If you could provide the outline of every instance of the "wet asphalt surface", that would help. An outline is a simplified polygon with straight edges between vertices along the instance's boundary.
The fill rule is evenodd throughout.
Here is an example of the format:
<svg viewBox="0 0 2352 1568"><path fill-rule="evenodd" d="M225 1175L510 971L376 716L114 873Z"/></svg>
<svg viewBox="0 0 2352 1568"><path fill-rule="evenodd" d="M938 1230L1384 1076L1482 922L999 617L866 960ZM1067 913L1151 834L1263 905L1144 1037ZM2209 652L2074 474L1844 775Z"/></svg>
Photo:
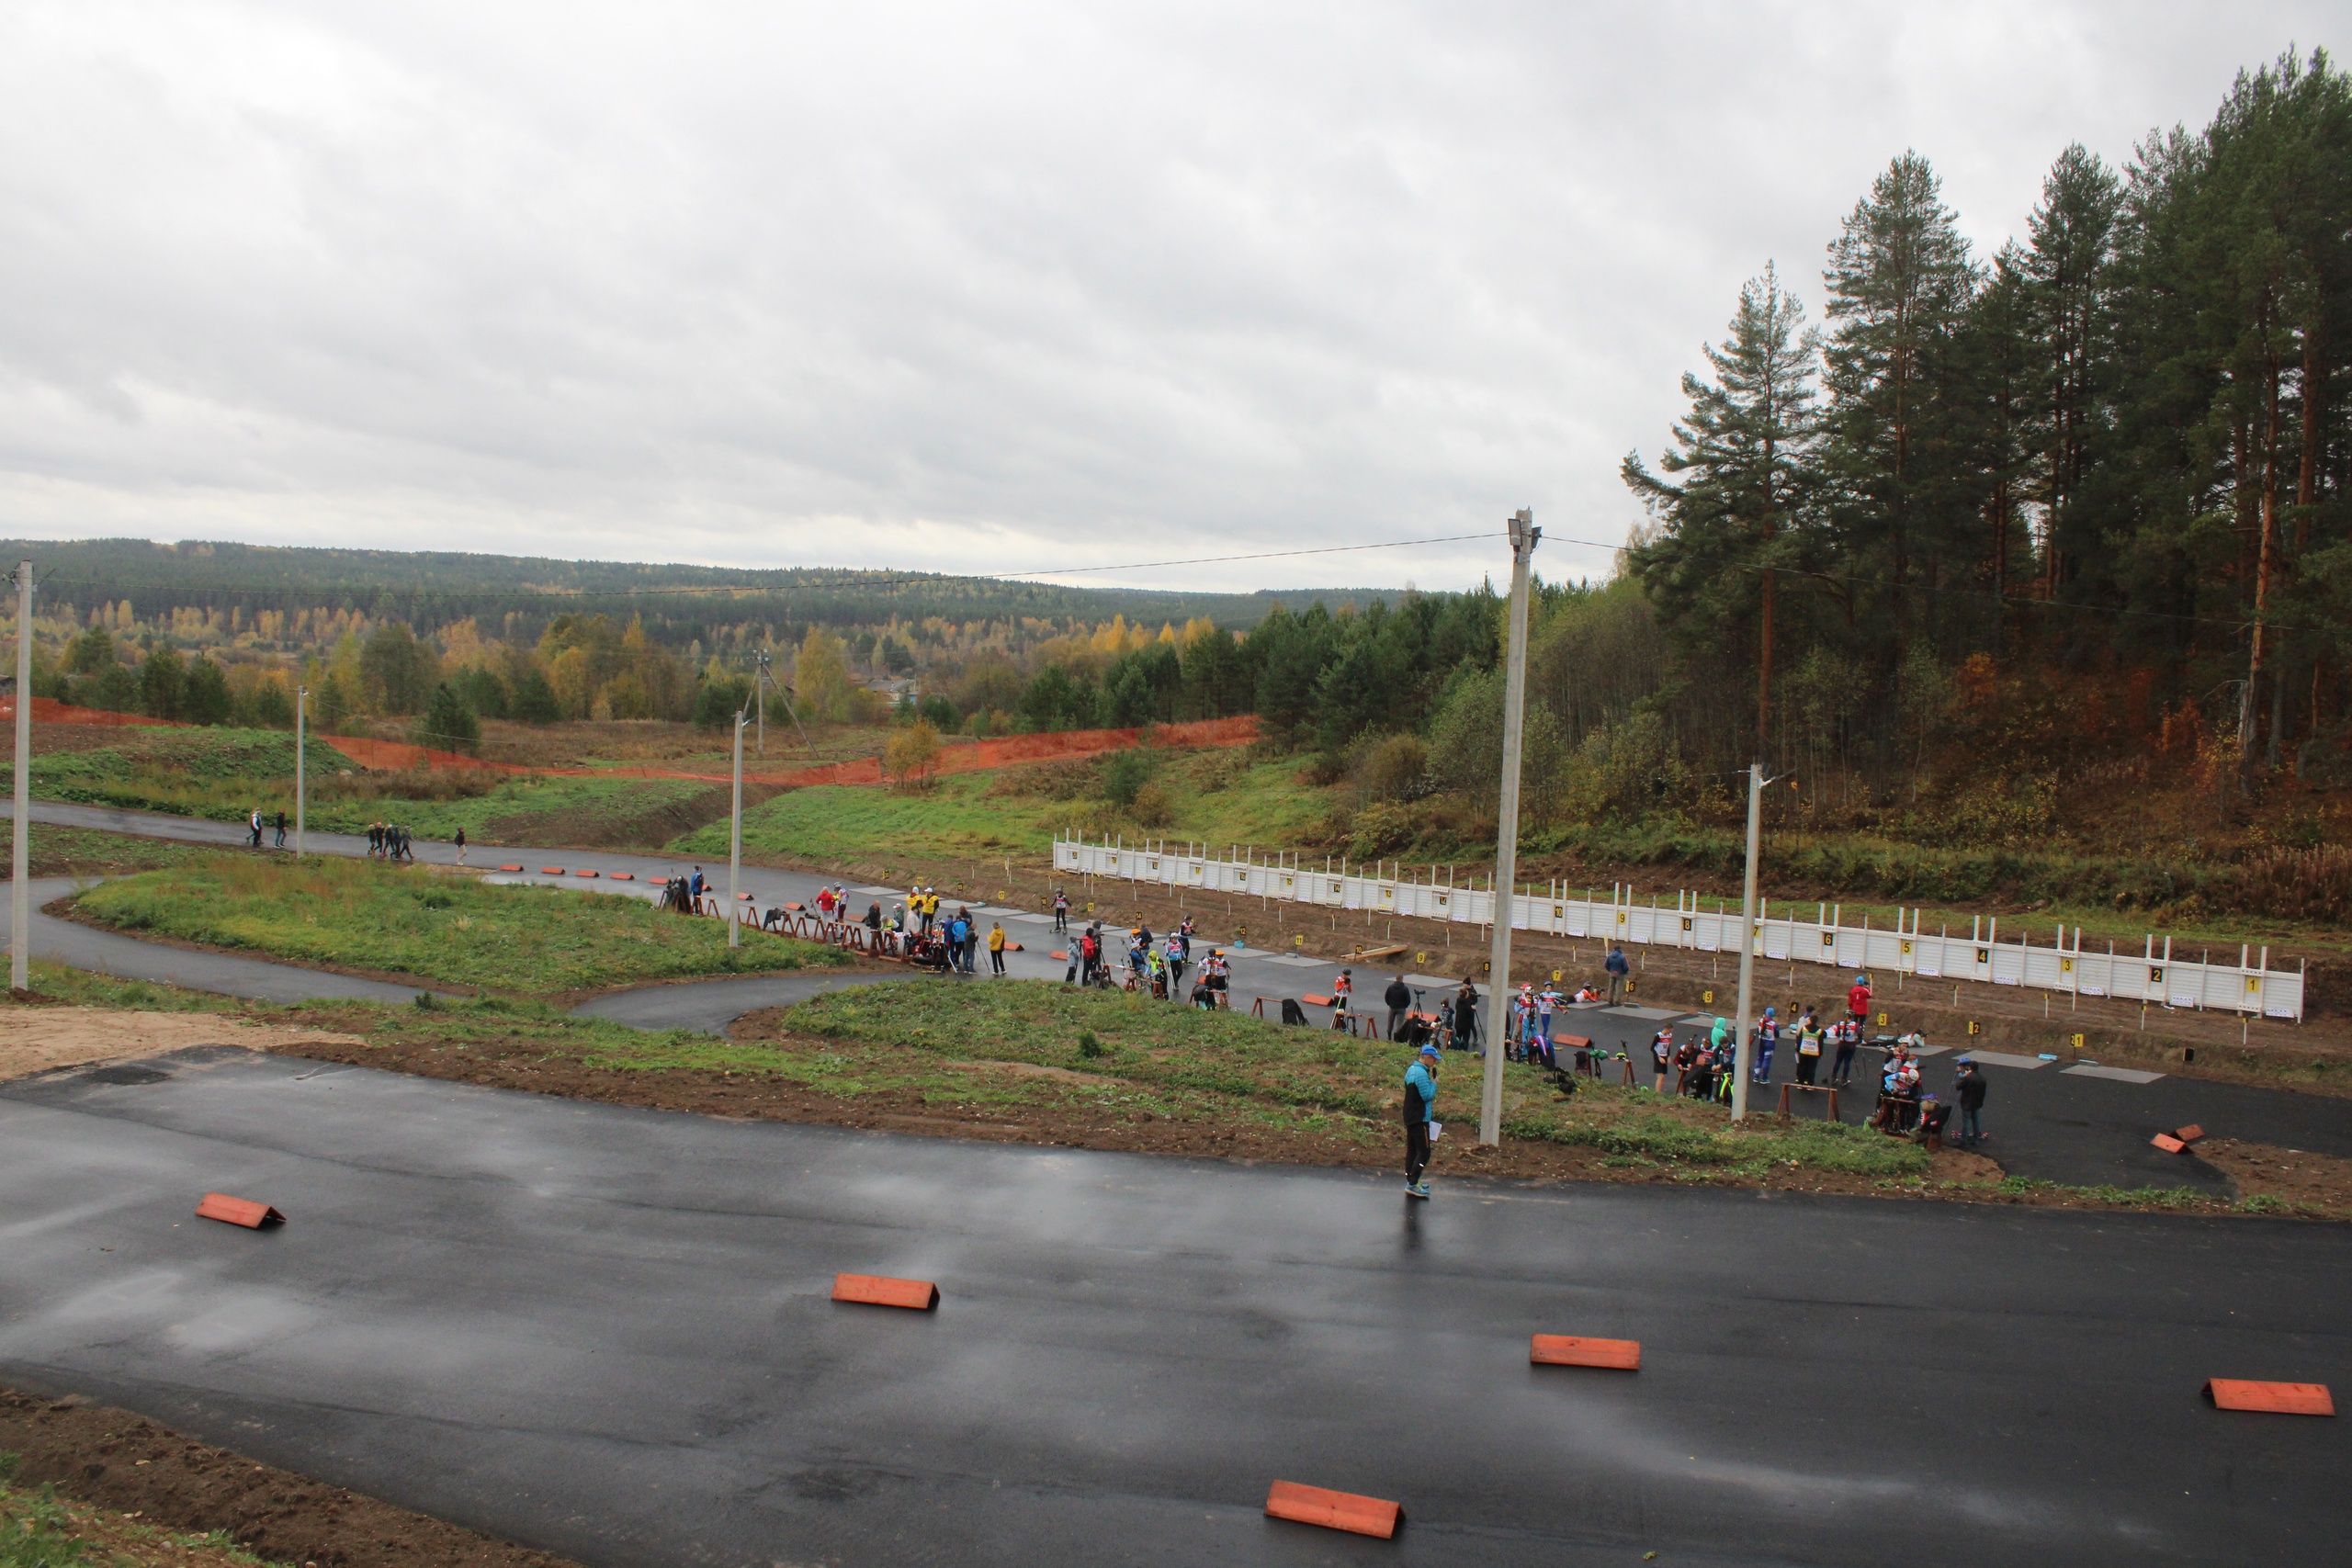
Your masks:
<svg viewBox="0 0 2352 1568"><path fill-rule="evenodd" d="M2110 1564L2344 1562L2352 1422L2216 1412L2198 1392L2211 1375L2352 1384L2352 1235L2341 1226L1593 1185L1532 1189L1447 1180L1441 1149L1433 1202L1409 1202L1388 1176L978 1144L648 1111L201 1048L155 1060L146 1074L86 1068L0 1087L0 1376L18 1386L119 1403L261 1459L605 1568L684 1564L1545 1563ZM1392 1543L1268 1520L1260 1509L1276 1477L1401 1500L1409 1522ZM1639 1338L1636 1373L1529 1367L1531 1332ZM840 1269L935 1280L944 1305L931 1315L829 1302ZM193 1218L196 1197L215 1188L277 1204L288 1224L260 1234Z"/></svg>

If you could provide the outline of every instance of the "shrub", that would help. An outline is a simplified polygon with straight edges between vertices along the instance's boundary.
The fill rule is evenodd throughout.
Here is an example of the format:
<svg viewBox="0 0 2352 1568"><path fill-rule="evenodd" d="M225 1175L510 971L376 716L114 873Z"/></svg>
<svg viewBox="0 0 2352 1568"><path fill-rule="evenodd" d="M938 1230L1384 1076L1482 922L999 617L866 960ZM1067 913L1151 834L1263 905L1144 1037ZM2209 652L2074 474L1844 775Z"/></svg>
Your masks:
<svg viewBox="0 0 2352 1568"><path fill-rule="evenodd" d="M1432 786L1427 749L1419 737L1402 733L1383 739L1364 749L1354 769L1358 790L1367 801L1410 801L1429 793Z"/></svg>
<svg viewBox="0 0 2352 1568"><path fill-rule="evenodd" d="M884 762L887 773L896 784L916 788L927 783L940 753L940 733L928 720L921 719L893 732L886 744Z"/></svg>
<svg viewBox="0 0 2352 1568"><path fill-rule="evenodd" d="M1163 827L1173 819L1173 807L1166 792L1157 782L1145 784L1136 794L1128 813L1137 824L1144 827Z"/></svg>
<svg viewBox="0 0 2352 1568"><path fill-rule="evenodd" d="M1134 747L1111 754L1101 764L1100 774L1103 797L1113 805L1123 809L1134 807L1139 795L1157 769L1157 760L1145 748Z"/></svg>

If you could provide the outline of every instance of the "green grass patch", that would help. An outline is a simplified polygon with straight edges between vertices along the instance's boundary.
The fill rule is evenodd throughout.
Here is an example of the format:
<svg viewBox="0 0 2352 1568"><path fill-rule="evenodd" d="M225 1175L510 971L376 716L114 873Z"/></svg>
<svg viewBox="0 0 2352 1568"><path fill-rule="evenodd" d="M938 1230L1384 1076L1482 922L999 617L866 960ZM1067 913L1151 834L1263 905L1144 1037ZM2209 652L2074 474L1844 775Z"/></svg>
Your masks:
<svg viewBox="0 0 2352 1568"><path fill-rule="evenodd" d="M1285 1028L1250 1016L1174 1006L1135 994L1078 990L1046 980L982 983L925 982L860 987L825 994L793 1010L792 1024L799 1032L956 1059L1014 1062L1114 1077L1159 1091L1194 1091L1371 1122L1391 1115L1411 1055L1405 1046L1358 1039L1334 1032ZM1441 1074L1440 1119L1448 1114L1449 1086L1465 1109L1469 1091L1445 1082L1455 1074Z"/></svg>
<svg viewBox="0 0 2352 1568"><path fill-rule="evenodd" d="M294 959L536 995L652 980L846 963L836 950L746 929L739 949L729 949L721 922L661 911L637 898L551 888L504 886L362 860L220 857L111 881L79 896L80 910L107 926Z"/></svg>
<svg viewBox="0 0 2352 1568"><path fill-rule="evenodd" d="M1505 1118L1506 1134L1602 1150L1616 1159L1695 1168L1714 1168L1756 1175L1774 1165L1890 1179L1922 1177L1930 1166L1924 1146L1849 1124L1757 1117L1735 1128L1724 1110L1658 1095L1648 1089L1589 1084L1571 1099L1528 1103Z"/></svg>
<svg viewBox="0 0 2352 1568"><path fill-rule="evenodd" d="M125 730L122 743L95 750L54 752L32 758L28 789L33 798L147 810L219 820L237 820L257 807L273 813L281 801L290 811L296 748L291 734L267 730L141 728ZM0 791L14 788L14 766L0 764ZM311 761L321 760L314 743Z"/></svg>
<svg viewBox="0 0 2352 1568"><path fill-rule="evenodd" d="M912 867L930 858L1041 857L1057 830L1114 831L1211 843L1220 854L1232 844L1290 843L1310 829L1329 809L1329 792L1301 784L1299 759L1247 765L1238 752L1227 751L1147 753L1157 763L1151 780L1169 811L1165 821L1145 829L1120 818L1094 791L1058 799L1049 785L1054 772L1034 768L946 775L925 790L907 792L860 786L819 786L787 792L745 813L745 850L773 857L828 861L881 858ZM727 825L718 822L673 842L673 852L721 856L727 850Z"/></svg>
<svg viewBox="0 0 2352 1568"><path fill-rule="evenodd" d="M35 821L28 828L29 869L33 876L117 874L197 863L222 853L219 847Z"/></svg>

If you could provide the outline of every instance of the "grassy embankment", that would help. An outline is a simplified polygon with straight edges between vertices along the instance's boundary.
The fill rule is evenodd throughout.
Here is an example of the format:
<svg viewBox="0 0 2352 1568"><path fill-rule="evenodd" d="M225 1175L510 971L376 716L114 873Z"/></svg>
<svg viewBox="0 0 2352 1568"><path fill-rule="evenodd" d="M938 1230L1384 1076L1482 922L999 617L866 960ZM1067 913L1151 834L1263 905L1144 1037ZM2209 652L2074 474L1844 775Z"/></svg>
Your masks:
<svg viewBox="0 0 2352 1568"><path fill-rule="evenodd" d="M739 949L729 949L721 923L659 911L641 899L551 888L490 886L469 878L365 861L263 859L218 852L188 863L109 881L79 896L76 908L87 918L110 927L313 964L530 995L548 995L635 982L842 964L847 956L828 947L746 930Z"/></svg>
<svg viewBox="0 0 2352 1568"><path fill-rule="evenodd" d="M937 873L945 865L1004 864L1040 876L1056 830L1202 841L1217 853L1237 843L1296 853L1314 863L1342 847L1351 807L1350 785L1309 783L1306 758L1250 761L1242 752L1170 752L1159 757L1150 781L1159 792L1149 825L1102 797L1098 765L1057 763L944 777L921 792L833 786L787 792L745 813L745 852L775 860L877 867L884 877ZM2336 925L2219 914L2164 899L2192 891L2213 868L2155 857L2104 856L2068 849L1910 844L1860 834L1820 835L1778 832L1767 835L1764 892L1774 911L1812 915L1815 899L1841 903L1846 922L1889 925L1917 911L1925 929L1968 931L1977 917L1998 913L2005 930L2046 943L2062 923L2092 942L2135 949L2152 929L2183 943L2287 945L2319 953L2352 952L2352 933ZM1615 880L1663 894L1691 888L1736 901L1744 842L1736 830L1674 822L1627 825L1611 822L1544 831L1521 848L1521 883L1558 880L1604 897ZM1415 873L1456 863L1465 877L1491 858L1491 845L1418 842L1404 856ZM727 850L723 821L673 841L673 852L716 855ZM2116 892L2127 892L2132 907L2118 909Z"/></svg>
<svg viewBox="0 0 2352 1568"><path fill-rule="evenodd" d="M1091 833L1123 830L1117 814L1077 789L1091 789L1095 772L1086 764L1057 763L940 777L924 790L909 792L863 786L822 786L789 791L745 812L745 852L797 861L885 860L893 867L914 871L943 859L963 861L1043 860L1055 832L1080 827ZM1125 823L1126 836L1203 840L1220 852L1234 844L1286 845L1297 843L1329 810L1325 792L1299 784L1295 760L1250 763L1240 753L1226 750L1169 753L1152 780L1169 814L1158 827ZM679 853L725 854L727 825L720 821L671 845Z"/></svg>
<svg viewBox="0 0 2352 1568"><path fill-rule="evenodd" d="M654 846L725 807L722 789L702 781L580 776L521 777L472 773L369 773L314 737L309 748L308 824L322 830L356 832L376 819L396 819L425 839L447 840L461 827L474 840L526 844L603 843ZM258 807L267 818L294 809L295 747L291 735L276 731L135 728L92 736L105 744L40 752L32 762L29 790L35 799L120 807L234 822ZM0 792L13 788L13 768L0 763Z"/></svg>

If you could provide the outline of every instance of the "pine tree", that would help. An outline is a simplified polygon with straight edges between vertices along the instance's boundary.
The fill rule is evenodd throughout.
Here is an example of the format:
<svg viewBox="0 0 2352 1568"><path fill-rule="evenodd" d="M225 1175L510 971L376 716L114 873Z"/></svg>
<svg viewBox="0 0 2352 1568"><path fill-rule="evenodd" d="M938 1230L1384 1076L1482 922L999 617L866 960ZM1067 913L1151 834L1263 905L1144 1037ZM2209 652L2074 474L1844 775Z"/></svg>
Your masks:
<svg viewBox="0 0 2352 1568"><path fill-rule="evenodd" d="M2041 576L2044 597L2055 598L2065 575L2066 548L2089 548L2094 543L2077 517L2105 390L2098 371L2108 361L2111 334L2110 282L2121 196L2119 181L2096 155L2073 143L2060 155L2044 182L2041 201L2028 216L2030 248L2014 265L2030 287L2030 333L2042 361L2044 385L2034 417L2042 454L2034 489L2043 519Z"/></svg>
<svg viewBox="0 0 2352 1568"><path fill-rule="evenodd" d="M1634 564L1680 635L1723 647L1741 641L1733 628L1754 615L1758 693L1755 755L1761 757L1768 740L1779 575L1807 565L1818 412L1814 383L1821 346L1797 299L1781 287L1770 263L1764 274L1744 285L1725 346L1702 345L1717 380L1711 384L1687 373L1681 386L1691 410L1674 429L1677 447L1659 459L1666 474L1689 476L1679 486L1652 475L1635 453L1622 467L1625 482L1658 513L1667 527L1636 555Z"/></svg>

